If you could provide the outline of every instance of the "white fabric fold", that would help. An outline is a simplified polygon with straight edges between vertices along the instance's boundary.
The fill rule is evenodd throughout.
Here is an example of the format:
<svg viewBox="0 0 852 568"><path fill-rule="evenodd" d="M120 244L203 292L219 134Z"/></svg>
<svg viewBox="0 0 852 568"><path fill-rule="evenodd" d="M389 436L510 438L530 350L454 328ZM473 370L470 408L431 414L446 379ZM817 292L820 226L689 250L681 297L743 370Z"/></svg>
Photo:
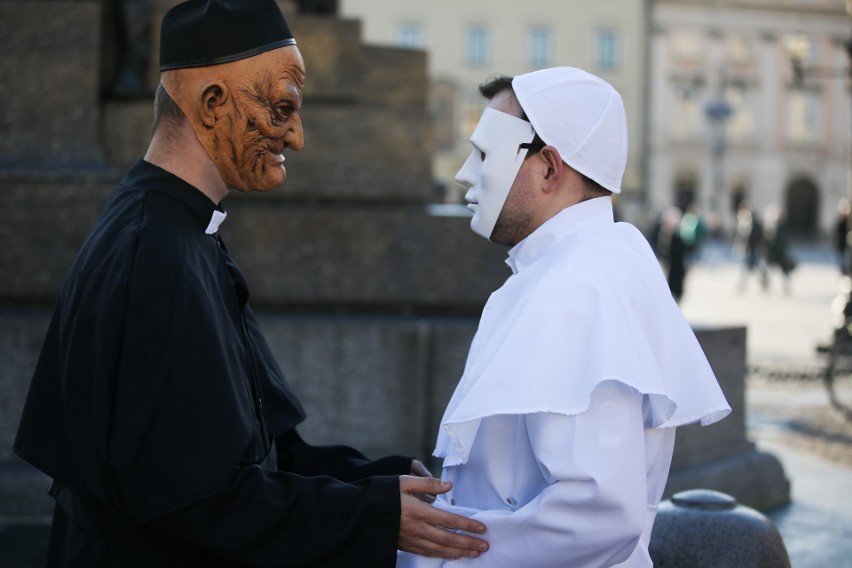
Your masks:
<svg viewBox="0 0 852 568"><path fill-rule="evenodd" d="M583 202L561 211L511 251L509 264L517 271L487 302L461 380L443 416L434 455L444 458L444 467L466 463L482 419L493 415L547 412L572 416L588 410L592 392L603 381L617 381L642 394L646 428L674 427L696 422L709 425L731 412L694 333L671 296L657 260L644 237L633 225L613 222L611 198L605 197Z"/></svg>

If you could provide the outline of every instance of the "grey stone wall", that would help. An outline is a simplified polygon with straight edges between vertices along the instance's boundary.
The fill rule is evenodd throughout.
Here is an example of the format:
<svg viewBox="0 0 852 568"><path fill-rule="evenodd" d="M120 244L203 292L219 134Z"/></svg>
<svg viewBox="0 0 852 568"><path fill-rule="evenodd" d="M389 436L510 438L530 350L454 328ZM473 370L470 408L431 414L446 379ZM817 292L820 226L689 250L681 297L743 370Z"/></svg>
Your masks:
<svg viewBox="0 0 852 568"><path fill-rule="evenodd" d="M60 2L5 1L0 4L0 89L5 104L0 105L0 169L26 166L32 169L54 169L73 164L102 162L103 157L99 134L100 116L98 100L98 54L100 47L100 23L100 1Z"/></svg>
<svg viewBox="0 0 852 568"><path fill-rule="evenodd" d="M263 331L284 372L308 412L308 420L299 428L306 439L317 444L344 443L353 445L373 456L400 453L418 456L439 472L440 464L429 459L442 413L462 372L467 351L478 321L478 315L332 314L295 314L288 310L265 309L259 315ZM698 337L735 412L729 418L708 427L693 425L679 429L667 495L698 487L723 491L751 507L768 508L787 502L790 487L776 458L758 451L747 439L742 413L745 336L743 328L697 330ZM31 374L49 317L48 310L8 309L0 312L0 386L4 395L0 407L0 463L14 463L11 447ZM14 498L3 501L20 509ZM0 504L0 514L10 514Z"/></svg>

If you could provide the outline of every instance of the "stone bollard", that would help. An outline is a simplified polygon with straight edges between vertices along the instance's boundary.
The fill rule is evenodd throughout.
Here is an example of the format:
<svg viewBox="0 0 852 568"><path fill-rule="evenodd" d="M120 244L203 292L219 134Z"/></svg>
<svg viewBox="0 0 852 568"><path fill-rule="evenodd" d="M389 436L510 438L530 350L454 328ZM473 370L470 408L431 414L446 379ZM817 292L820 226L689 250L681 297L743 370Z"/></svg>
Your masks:
<svg viewBox="0 0 852 568"><path fill-rule="evenodd" d="M790 568L790 562L781 536L774 524L766 517L754 509L738 504L734 497L717 491L702 489L695 489L677 493L672 498L661 503L652 532L649 549L655 568Z"/></svg>

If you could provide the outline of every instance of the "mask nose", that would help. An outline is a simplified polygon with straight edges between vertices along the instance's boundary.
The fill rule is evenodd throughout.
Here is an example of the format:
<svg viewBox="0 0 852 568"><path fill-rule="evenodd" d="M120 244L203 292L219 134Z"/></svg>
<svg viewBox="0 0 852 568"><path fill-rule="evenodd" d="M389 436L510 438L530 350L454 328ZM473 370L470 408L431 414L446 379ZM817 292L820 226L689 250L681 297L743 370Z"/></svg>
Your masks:
<svg viewBox="0 0 852 568"><path fill-rule="evenodd" d="M284 141L287 147L295 151L298 151L302 149L304 145L304 136L300 118L298 114L294 112L293 119L293 124L284 137Z"/></svg>
<svg viewBox="0 0 852 568"><path fill-rule="evenodd" d="M473 151L461 168L456 174L455 181L467 188L472 187L477 181L475 164L474 160L475 156Z"/></svg>

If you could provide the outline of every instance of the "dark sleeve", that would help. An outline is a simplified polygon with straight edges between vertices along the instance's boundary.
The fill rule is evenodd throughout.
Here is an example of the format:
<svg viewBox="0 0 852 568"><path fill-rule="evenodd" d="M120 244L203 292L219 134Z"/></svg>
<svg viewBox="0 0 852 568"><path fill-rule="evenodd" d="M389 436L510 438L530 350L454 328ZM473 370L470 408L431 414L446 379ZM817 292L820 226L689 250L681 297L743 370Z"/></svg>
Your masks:
<svg viewBox="0 0 852 568"><path fill-rule="evenodd" d="M395 567L400 518L399 477L375 477L352 483L345 483L329 477L305 477L290 473L269 471L258 466L248 466L238 470L226 491L147 523L145 527L187 546L202 550L224 564L226 559L241 565L319 567L354 566Z"/></svg>
<svg viewBox="0 0 852 568"><path fill-rule="evenodd" d="M344 481L353 481L373 476L388 475L406 475L410 473L412 457L394 455L371 461L365 456L353 448L341 445L327 446L313 446L304 441L294 427L276 438L276 447L278 455L278 469L306 476L326 475Z"/></svg>

